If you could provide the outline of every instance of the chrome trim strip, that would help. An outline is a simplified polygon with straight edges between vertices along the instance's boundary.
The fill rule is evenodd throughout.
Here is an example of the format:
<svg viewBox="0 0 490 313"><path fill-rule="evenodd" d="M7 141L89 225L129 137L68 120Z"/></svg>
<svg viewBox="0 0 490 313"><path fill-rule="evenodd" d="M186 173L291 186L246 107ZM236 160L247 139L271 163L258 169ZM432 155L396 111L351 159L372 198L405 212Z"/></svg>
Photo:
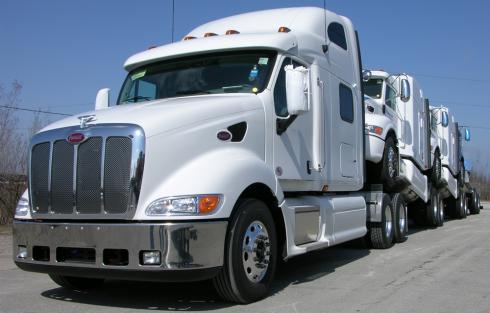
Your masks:
<svg viewBox="0 0 490 313"><path fill-rule="evenodd" d="M73 207L72 214L77 214L77 210L76 205L77 205L76 201L77 181L77 173L78 153L78 145L74 145L73 148L73 184Z"/></svg>
<svg viewBox="0 0 490 313"><path fill-rule="evenodd" d="M132 219L135 213L138 203L142 180L145 156L145 149L146 139L144 131L140 126L133 124L92 124L82 129L79 125L68 127L50 130L36 134L31 140L29 156L29 192L32 200L33 191L31 182L32 174L32 148L37 144L45 142L50 142L52 150L54 140L65 140L70 134L77 133L82 133L87 139L91 137L102 137L104 152L101 166L105 167L105 144L108 137L126 137L131 138L132 150L131 156L129 205L125 213L106 214L104 210L96 214L85 214L77 212L76 196L77 184L78 147L80 143L74 144L74 151L73 214L57 214L53 213L43 214L34 213L31 200L31 213L33 218L46 219L64 219L68 218L73 219ZM103 185L103 173L102 171L101 188L106 188ZM103 209L104 198L102 198L101 208ZM50 156L50 162L52 162L52 153ZM103 192L100 196L103 197Z"/></svg>
<svg viewBox="0 0 490 313"><path fill-rule="evenodd" d="M49 155L48 170L48 215L49 213L53 214L51 203L52 187L51 189L52 173L52 165L53 155L54 145L54 141L50 141Z"/></svg>
<svg viewBox="0 0 490 313"><path fill-rule="evenodd" d="M101 150L101 162L100 167L101 165L100 172L101 170L100 190L100 213L107 214L105 210L104 201L104 186L105 166L106 145L107 138L105 136L103 139L102 137Z"/></svg>

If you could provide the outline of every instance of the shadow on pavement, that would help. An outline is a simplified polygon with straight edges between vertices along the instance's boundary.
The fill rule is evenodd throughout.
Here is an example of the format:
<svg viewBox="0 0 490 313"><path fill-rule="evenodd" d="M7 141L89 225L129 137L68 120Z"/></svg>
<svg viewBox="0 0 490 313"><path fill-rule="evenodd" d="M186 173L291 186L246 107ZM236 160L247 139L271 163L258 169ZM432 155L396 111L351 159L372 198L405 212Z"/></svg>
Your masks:
<svg viewBox="0 0 490 313"><path fill-rule="evenodd" d="M213 284L209 281L190 283L167 283L118 281L108 281L100 288L85 292L68 290L63 288L57 288L41 292L42 296L51 299L63 301L111 307L154 310L191 311L206 311L229 307L235 304L223 302L218 296L214 290ZM290 285L297 285L309 282L324 276L347 264L363 257L369 254L369 250L363 249L361 243L355 241L350 243L311 253L293 258L287 262L279 264L275 280L272 286L272 294L278 293Z"/></svg>

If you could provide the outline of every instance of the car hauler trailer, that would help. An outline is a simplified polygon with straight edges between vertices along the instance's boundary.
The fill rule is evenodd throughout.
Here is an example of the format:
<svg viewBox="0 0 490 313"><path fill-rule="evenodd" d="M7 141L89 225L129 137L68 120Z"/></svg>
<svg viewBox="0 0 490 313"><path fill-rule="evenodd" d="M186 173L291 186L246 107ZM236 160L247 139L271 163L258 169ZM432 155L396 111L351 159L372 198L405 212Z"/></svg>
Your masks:
<svg viewBox="0 0 490 313"><path fill-rule="evenodd" d="M396 233L398 242L406 239L406 210L399 193L388 194L374 185L366 185L364 170L364 112L361 71L362 67L357 33L349 19L318 8L291 8L249 13L213 21L196 28L181 41L138 53L125 62L128 73L115 106L109 108L108 89L102 89L96 97L96 110L64 119L48 126L33 137L29 163L29 188L19 201L14 222L14 262L24 270L47 273L60 285L69 288L86 288L102 282L106 278L177 281L212 279L219 294L226 300L245 303L266 297L278 261L368 235L374 247L389 248Z"/></svg>
<svg viewBox="0 0 490 313"><path fill-rule="evenodd" d="M437 189L441 179L440 137L430 126L431 113L428 102L424 97L420 86L412 76L404 74L391 75L384 71L364 71L364 89L367 97L365 114L366 132L366 155L368 179L369 183L381 183L386 191L401 193L409 208L409 213L422 223L432 226L443 226L444 216L442 200Z"/></svg>

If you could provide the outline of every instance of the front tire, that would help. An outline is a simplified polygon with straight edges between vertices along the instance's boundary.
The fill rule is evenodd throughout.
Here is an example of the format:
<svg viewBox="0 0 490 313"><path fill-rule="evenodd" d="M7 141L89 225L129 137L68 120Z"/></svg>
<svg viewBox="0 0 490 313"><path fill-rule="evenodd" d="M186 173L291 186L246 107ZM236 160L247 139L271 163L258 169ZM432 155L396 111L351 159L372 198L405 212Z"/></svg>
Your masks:
<svg viewBox="0 0 490 313"><path fill-rule="evenodd" d="M395 140L391 136L386 138L385 144L385 148L383 154L381 173L381 178L384 186L387 191L393 191L397 189L397 178L399 175L399 165L398 150L396 146Z"/></svg>
<svg viewBox="0 0 490 313"><path fill-rule="evenodd" d="M236 210L231 220L226 240L224 266L218 276L213 279L213 283L219 295L225 300L238 303L250 303L265 298L268 294L274 276L277 260L277 241L276 230L270 210L264 202L254 199L245 199L238 202Z"/></svg>
<svg viewBox="0 0 490 313"><path fill-rule="evenodd" d="M431 180L434 185L435 186L439 186L441 182L442 172L442 165L439 151L436 151L434 157L433 165L432 167Z"/></svg>
<svg viewBox="0 0 490 313"><path fill-rule="evenodd" d="M104 283L104 279L89 278L81 277L75 277L53 274L49 274L50 277L55 283L64 288L72 290L86 290L95 288L100 286Z"/></svg>

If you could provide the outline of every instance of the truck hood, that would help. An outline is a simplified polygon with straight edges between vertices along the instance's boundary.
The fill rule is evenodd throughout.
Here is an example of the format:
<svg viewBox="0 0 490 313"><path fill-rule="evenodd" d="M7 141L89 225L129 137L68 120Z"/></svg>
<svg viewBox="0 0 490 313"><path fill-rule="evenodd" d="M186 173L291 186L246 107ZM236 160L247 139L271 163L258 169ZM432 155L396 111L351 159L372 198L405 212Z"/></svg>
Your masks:
<svg viewBox="0 0 490 313"><path fill-rule="evenodd" d="M84 112L55 122L42 129L40 132L47 131L53 129L80 125L80 117L90 115L94 115L95 119L86 125L91 125L112 123L135 124L140 126L144 129L146 137L150 137L165 132L184 126L236 113L260 109L262 109L260 98L253 94L221 94L217 95L204 95L164 99L138 103L120 105L101 110Z"/></svg>

